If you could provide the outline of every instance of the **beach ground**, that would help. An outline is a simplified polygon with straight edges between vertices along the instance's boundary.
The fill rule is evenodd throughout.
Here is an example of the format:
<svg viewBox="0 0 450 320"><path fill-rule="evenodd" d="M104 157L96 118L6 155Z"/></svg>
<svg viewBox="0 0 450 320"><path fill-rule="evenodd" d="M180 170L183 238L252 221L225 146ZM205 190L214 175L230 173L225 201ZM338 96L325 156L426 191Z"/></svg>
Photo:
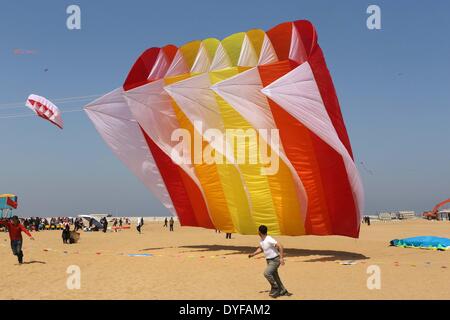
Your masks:
<svg viewBox="0 0 450 320"><path fill-rule="evenodd" d="M265 261L262 257L250 259L246 256L258 246L258 237L233 234L232 239L225 239L225 234L203 229L175 226L175 232L170 232L159 223L145 223L142 234L138 234L134 227L118 232L81 232L81 240L78 244L63 245L60 231L46 231L32 234L36 240L31 242L24 234L25 264L19 265L11 252L7 233L0 233L0 268L2 275L0 290L0 299L268 299L268 284L263 276ZM418 219L409 221L373 222L371 226L362 225L360 239L333 236L325 237L306 236L302 237L276 236L286 249L286 265L280 268L281 277L292 296L278 298L283 300L290 299L450 299L450 251L438 251L389 247L389 241L393 239L424 235L450 237L450 221L427 221ZM379 266L381 288L369 290L367 286L368 266ZM67 289L68 266L79 266L81 289ZM150 256L128 256L131 254L147 254ZM349 265L341 264L350 261Z"/></svg>

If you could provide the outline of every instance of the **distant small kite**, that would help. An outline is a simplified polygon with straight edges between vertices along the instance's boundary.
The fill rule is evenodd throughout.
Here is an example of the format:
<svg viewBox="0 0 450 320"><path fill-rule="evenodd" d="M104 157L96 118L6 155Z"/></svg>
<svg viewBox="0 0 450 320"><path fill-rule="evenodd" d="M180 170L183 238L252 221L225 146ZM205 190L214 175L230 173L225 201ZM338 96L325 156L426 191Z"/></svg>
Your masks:
<svg viewBox="0 0 450 320"><path fill-rule="evenodd" d="M373 171L367 168L365 164L363 164L365 163L361 161L360 163L362 167L363 167L365 171L369 173L371 175L373 175Z"/></svg>
<svg viewBox="0 0 450 320"><path fill-rule="evenodd" d="M61 129L63 129L63 122L60 110L50 101L43 97L37 95L31 94L28 98L26 102L26 106L32 110L39 116L49 121L57 126Z"/></svg>
<svg viewBox="0 0 450 320"><path fill-rule="evenodd" d="M37 51L33 49L34 50L22 49L16 48L18 49L14 49L13 52L16 55L32 55L37 54Z"/></svg>

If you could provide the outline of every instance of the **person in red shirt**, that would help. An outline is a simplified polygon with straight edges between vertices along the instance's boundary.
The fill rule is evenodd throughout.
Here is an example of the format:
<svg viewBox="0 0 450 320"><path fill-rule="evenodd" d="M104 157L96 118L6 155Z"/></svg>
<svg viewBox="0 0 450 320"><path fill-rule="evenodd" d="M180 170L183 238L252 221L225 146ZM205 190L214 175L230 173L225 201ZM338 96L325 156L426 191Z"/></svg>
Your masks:
<svg viewBox="0 0 450 320"><path fill-rule="evenodd" d="M17 216L13 216L11 221L5 220L0 220L0 224L8 228L10 238L11 242L11 247L14 255L18 257L19 264L23 264L23 260L22 241L23 241L21 232L23 232L29 236L31 240L35 240L30 233L20 222Z"/></svg>

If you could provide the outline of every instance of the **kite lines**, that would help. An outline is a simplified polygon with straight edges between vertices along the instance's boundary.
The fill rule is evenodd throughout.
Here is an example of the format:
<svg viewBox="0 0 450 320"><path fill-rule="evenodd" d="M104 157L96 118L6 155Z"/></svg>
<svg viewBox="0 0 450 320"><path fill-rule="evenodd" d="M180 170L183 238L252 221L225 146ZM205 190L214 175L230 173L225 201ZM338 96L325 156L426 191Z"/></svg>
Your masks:
<svg viewBox="0 0 450 320"><path fill-rule="evenodd" d="M91 95L76 96L68 97L56 98L51 100L60 107L61 113L72 113L79 112L83 111L83 106L88 102L96 98L101 96L101 94L93 94ZM29 117L33 117L34 115L27 112L23 112L19 113L17 109L22 109L25 111L25 104L26 102L24 98L24 101L20 102L0 103L0 119L23 118Z"/></svg>

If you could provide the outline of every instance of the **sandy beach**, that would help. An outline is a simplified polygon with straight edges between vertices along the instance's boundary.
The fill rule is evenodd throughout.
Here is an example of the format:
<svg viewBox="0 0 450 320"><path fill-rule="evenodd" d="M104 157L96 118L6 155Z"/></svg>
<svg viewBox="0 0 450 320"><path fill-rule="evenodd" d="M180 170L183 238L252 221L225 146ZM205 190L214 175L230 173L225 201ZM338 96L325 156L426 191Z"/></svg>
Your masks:
<svg viewBox="0 0 450 320"><path fill-rule="evenodd" d="M258 245L258 236L233 235L231 240L225 239L225 234L203 229L175 226L175 232L170 232L159 222L145 224L142 234L138 234L134 228L117 232L81 232L81 242L67 246L62 243L60 231L46 231L33 234L35 241L24 240L25 265L19 265L10 250L8 235L0 232L0 268L2 275L0 290L0 299L268 299L268 284L263 276L265 261L262 257L250 259L246 256ZM373 222L371 226L362 225L360 239L331 236L327 237L276 237L286 248L286 265L280 268L281 277L292 296L278 298L283 300L288 299L450 299L450 252L388 247L390 239L424 235L449 236L450 222L412 220L392 222ZM67 290L67 268L71 265L79 266L81 271L81 289ZM366 269L371 265L378 265L381 271L381 289L369 290L366 283L369 276ZM129 254L149 254L149 256L129 256ZM340 264L350 260L355 263L350 265Z"/></svg>

